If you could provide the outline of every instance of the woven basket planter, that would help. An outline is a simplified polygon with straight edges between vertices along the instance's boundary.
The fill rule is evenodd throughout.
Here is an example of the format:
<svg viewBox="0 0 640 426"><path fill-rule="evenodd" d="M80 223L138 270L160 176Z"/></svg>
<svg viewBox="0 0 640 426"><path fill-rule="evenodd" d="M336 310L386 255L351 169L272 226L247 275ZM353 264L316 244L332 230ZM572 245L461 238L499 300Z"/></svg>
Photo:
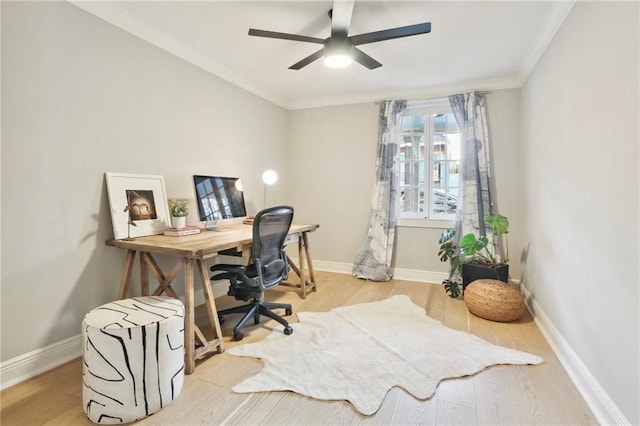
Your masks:
<svg viewBox="0 0 640 426"><path fill-rule="evenodd" d="M523 315L525 308L525 304L522 294L514 288L500 281L491 279L483 279L472 282L464 292L464 300L466 305L470 312L479 317L492 321L505 322L514 321L518 319Z"/></svg>

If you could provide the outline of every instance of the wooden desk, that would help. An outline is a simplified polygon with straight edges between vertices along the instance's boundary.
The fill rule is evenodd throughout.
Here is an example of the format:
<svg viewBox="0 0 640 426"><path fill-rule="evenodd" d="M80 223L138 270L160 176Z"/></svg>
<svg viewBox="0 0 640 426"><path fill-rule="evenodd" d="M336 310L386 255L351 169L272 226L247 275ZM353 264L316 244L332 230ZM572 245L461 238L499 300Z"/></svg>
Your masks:
<svg viewBox="0 0 640 426"><path fill-rule="evenodd" d="M224 352L223 340L210 281L206 260L217 256L222 251L234 249L243 254L243 259L249 260L252 243L252 225L236 224L223 227L223 231L205 231L196 235L177 237L158 235L139 237L131 241L121 240L108 240L106 245L128 250L118 296L119 300L127 297L134 263L137 251L139 256L141 295L149 295L149 269L160 285L151 295L160 295L164 292L175 298L179 297L170 284L184 268L185 296L185 373L190 374L195 370L195 360L210 352ZM292 224L285 245L298 243L298 266L289 259L292 268L299 278L299 283L295 285L300 291L301 297L305 299L307 292L316 289L313 267L309 250L307 233L317 230L318 224ZM196 325L194 315L194 265L203 287L207 311L212 330L215 336L213 340L208 340ZM152 255L165 255L177 257L176 264L166 276L161 270ZM195 337L203 345L195 350ZM308 269L309 279L307 280L305 269Z"/></svg>

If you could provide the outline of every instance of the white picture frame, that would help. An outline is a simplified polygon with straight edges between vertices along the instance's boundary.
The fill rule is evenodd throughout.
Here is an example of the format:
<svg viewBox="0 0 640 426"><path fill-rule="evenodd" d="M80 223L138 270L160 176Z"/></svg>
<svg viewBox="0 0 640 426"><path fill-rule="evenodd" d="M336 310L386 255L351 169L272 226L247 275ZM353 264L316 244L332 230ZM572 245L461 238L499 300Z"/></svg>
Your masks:
<svg viewBox="0 0 640 426"><path fill-rule="evenodd" d="M166 189L163 176L110 172L106 172L105 176L111 216L114 234L114 239L132 238L158 234L162 234L166 228L170 227L170 217L166 193ZM129 216L135 225L129 225Z"/></svg>

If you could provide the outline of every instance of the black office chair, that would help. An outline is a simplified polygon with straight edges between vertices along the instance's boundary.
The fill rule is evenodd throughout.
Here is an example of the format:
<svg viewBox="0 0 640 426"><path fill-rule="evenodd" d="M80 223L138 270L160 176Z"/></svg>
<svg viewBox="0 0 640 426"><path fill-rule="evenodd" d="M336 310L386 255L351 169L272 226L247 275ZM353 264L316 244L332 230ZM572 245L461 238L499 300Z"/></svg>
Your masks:
<svg viewBox="0 0 640 426"><path fill-rule="evenodd" d="M264 291L277 285L288 277L289 267L283 245L293 219L293 208L288 206L278 206L265 209L256 214L253 224L252 258L248 266L225 264L218 264L211 267L211 271L220 273L212 276L211 280L229 279L230 283L228 294L234 296L236 300L250 301L249 304L219 311L218 316L222 323L226 314L236 313L246 313L234 328L234 340L238 341L245 337L240 330L249 319L253 318L255 324L259 324L261 315L274 319L284 326L284 334L289 335L294 331L285 319L273 312L272 309L285 309L285 315L292 315L292 304L264 302Z"/></svg>

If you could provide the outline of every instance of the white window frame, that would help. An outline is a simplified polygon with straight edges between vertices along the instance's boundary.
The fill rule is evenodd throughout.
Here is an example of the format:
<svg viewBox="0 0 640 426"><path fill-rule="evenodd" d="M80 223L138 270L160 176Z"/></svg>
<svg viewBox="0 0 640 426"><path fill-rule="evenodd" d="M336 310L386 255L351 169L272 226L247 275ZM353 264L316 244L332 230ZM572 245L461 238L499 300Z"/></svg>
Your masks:
<svg viewBox="0 0 640 426"><path fill-rule="evenodd" d="M425 137L429 140L425 140L425 164L424 168L425 194L425 212L400 212L399 206L401 201L399 197L395 200L398 214L396 226L403 227L428 228L439 228L443 229L453 227L456 219L450 215L439 214L428 216L431 211L433 178L432 180L431 176L434 160L433 155L433 121L428 119L429 133L425 132ZM448 98L441 98L432 100L420 101L409 101L404 114L422 114L427 115L443 113L453 113ZM430 205L426 206L426 200L428 201ZM398 172L399 170L399 160L398 158Z"/></svg>

